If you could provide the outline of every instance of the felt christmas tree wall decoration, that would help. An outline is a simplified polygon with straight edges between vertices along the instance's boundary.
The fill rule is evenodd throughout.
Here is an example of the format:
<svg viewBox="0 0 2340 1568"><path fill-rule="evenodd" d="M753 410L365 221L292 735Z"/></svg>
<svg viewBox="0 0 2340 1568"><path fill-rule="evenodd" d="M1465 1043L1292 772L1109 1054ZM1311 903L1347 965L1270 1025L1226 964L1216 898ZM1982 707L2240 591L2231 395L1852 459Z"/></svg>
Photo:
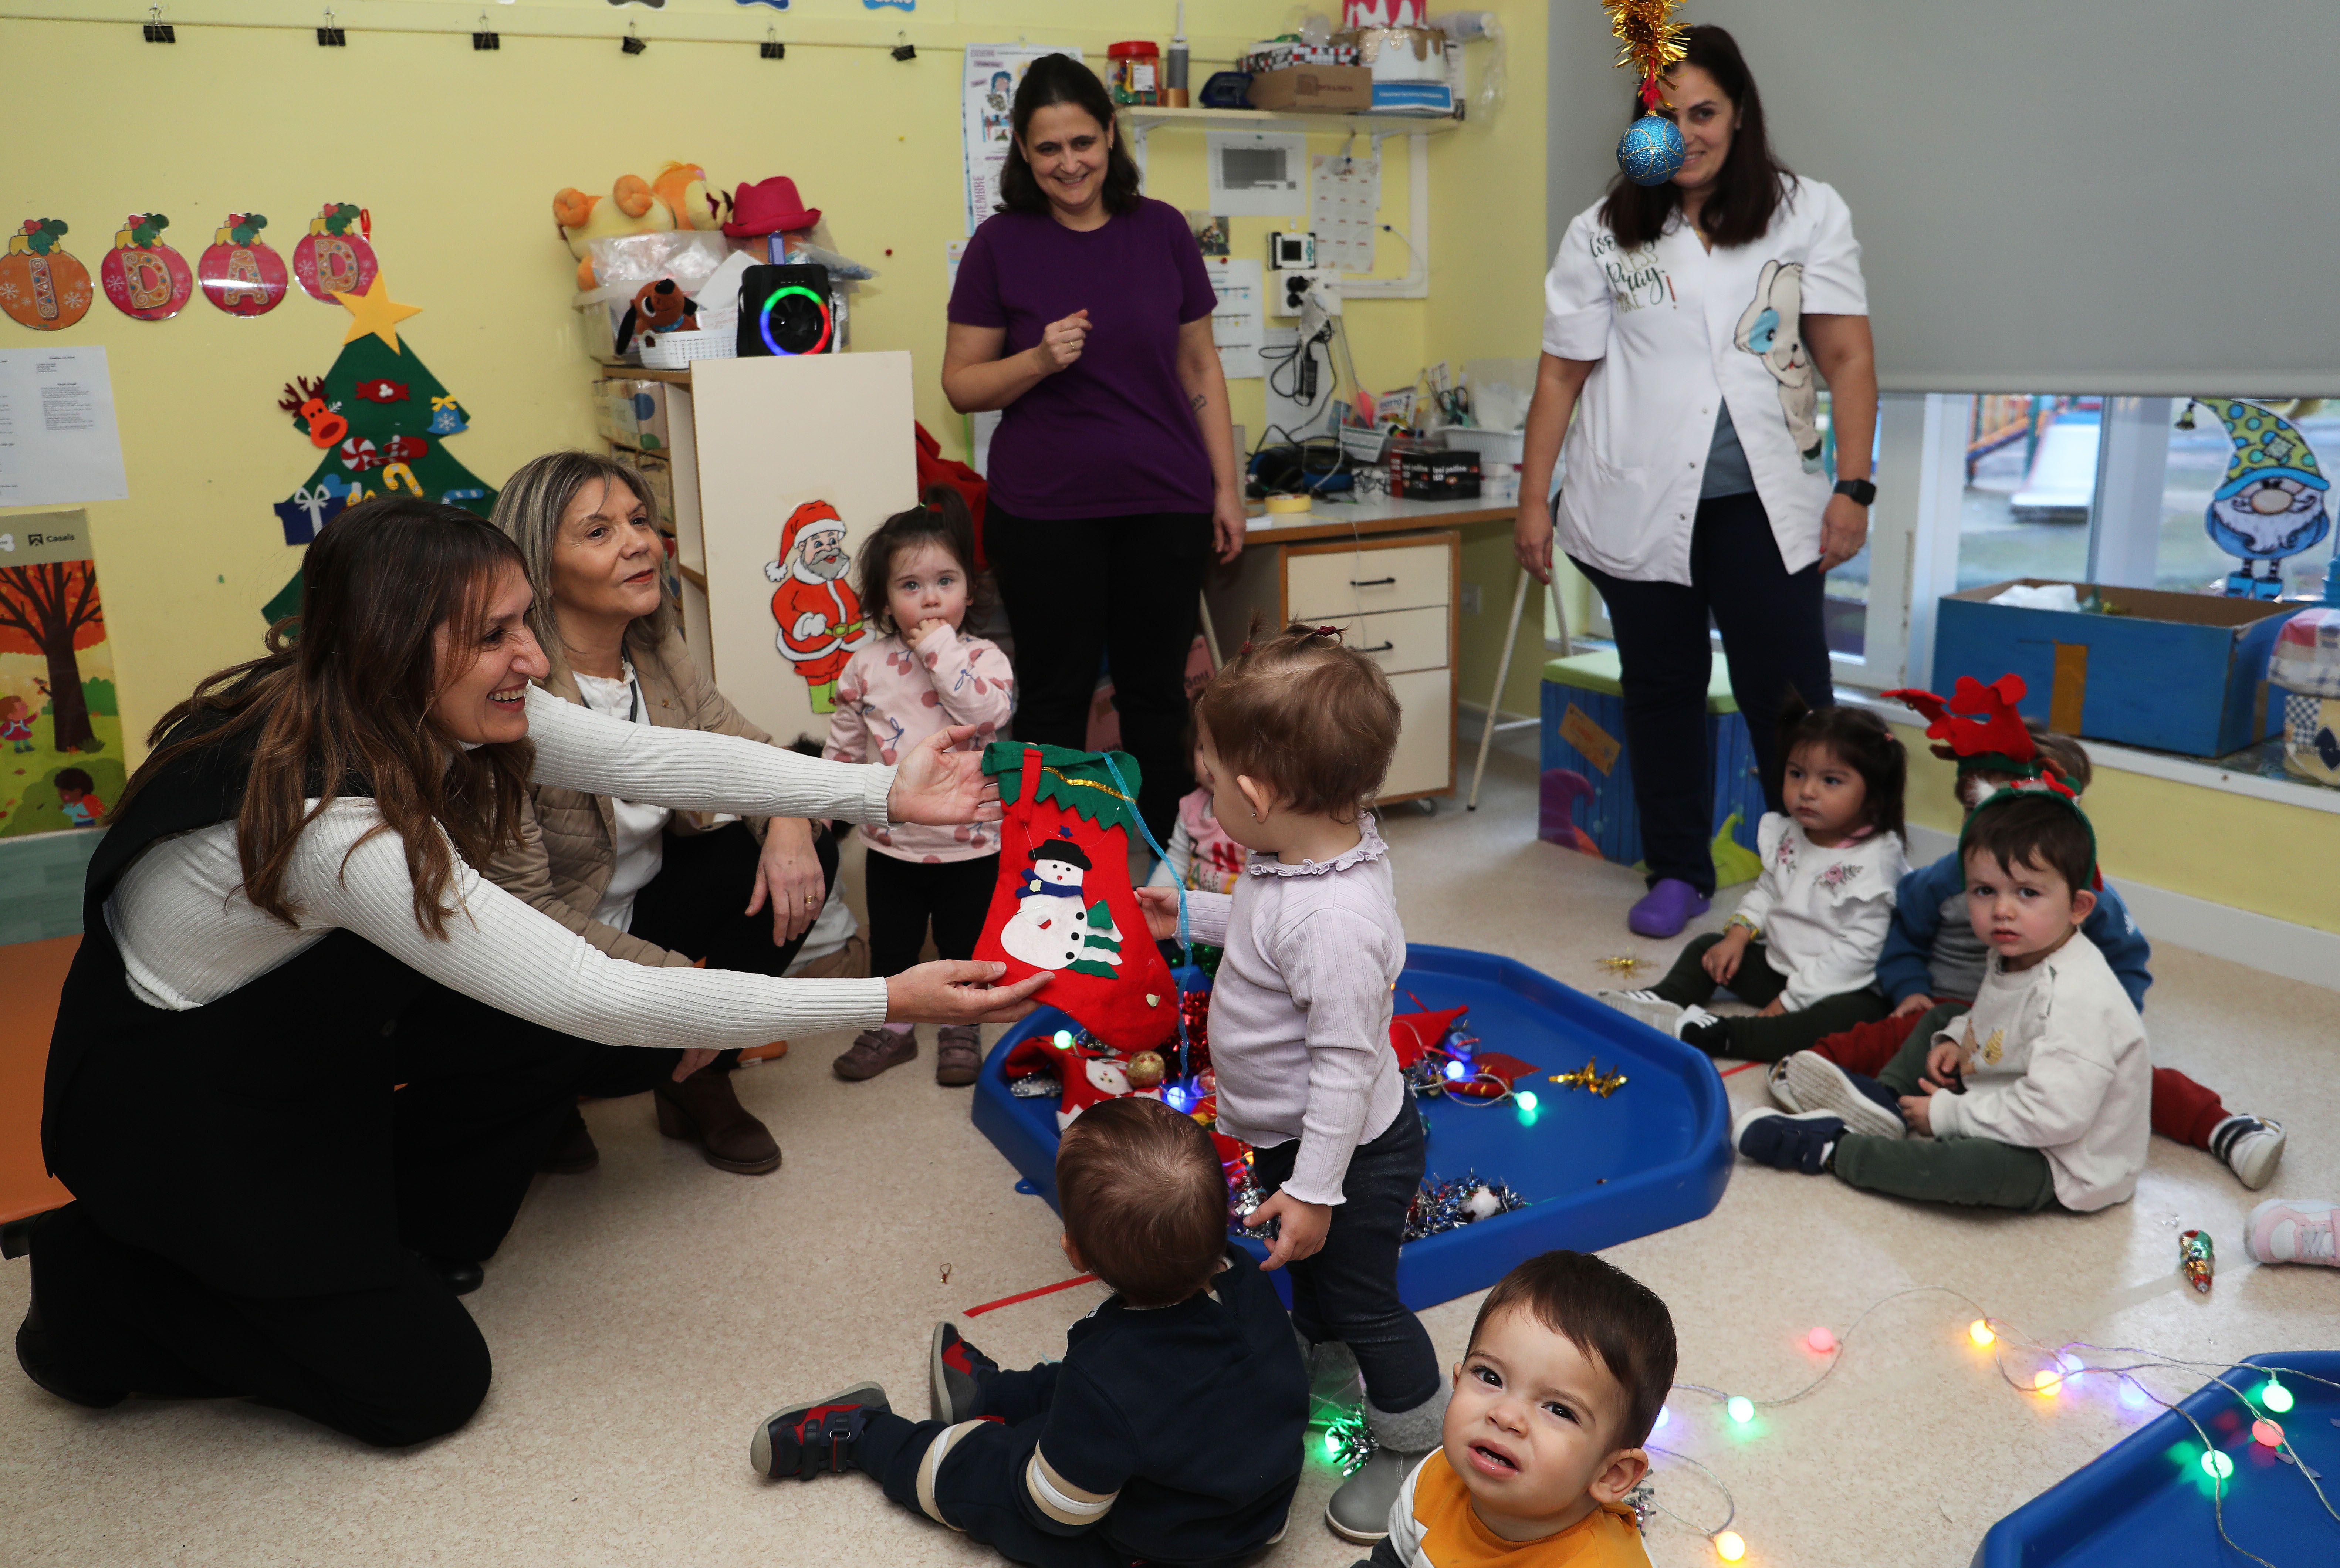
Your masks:
<svg viewBox="0 0 2340 1568"><path fill-rule="evenodd" d="M401 335L397 324L420 309L392 301L384 280L377 273L368 293L336 294L352 317L342 350L320 385L304 378L287 396L293 424L319 448L322 460L305 484L275 507L288 545L304 546L325 521L349 504L386 493L407 494L491 515L497 492L448 453L446 439L467 429L469 417ZM271 622L299 612L298 571L262 611ZM322 438L339 431L338 439L327 444ZM297 407L288 399L302 393Z"/></svg>
<svg viewBox="0 0 2340 1568"><path fill-rule="evenodd" d="M1042 970L1056 976L1036 999L1070 1016L1104 1044L1125 1053L1160 1047L1175 1038L1178 1017L1177 989L1137 906L1128 876L1130 832L1136 827L1134 800L1139 783L1138 765L1125 754L1103 754L996 741L985 749L983 767L998 783L1005 811L999 878L975 958L1006 963L1009 984Z"/></svg>

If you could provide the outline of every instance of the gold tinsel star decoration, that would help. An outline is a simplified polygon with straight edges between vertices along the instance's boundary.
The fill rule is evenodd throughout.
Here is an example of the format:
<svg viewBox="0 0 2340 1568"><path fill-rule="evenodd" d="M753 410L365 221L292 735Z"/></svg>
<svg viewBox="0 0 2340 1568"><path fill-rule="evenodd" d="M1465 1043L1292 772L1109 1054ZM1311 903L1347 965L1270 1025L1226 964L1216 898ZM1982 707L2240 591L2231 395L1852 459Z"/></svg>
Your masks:
<svg viewBox="0 0 2340 1568"><path fill-rule="evenodd" d="M1641 968L1652 962L1634 955L1617 955L1601 958L1596 961L1601 968L1621 978L1629 978Z"/></svg>
<svg viewBox="0 0 2340 1568"><path fill-rule="evenodd" d="M1657 101L1656 80L1667 70L1685 58L1686 52L1681 42L1688 29L1671 19L1675 0L1602 0L1612 22L1612 35L1621 42L1616 65L1632 68L1642 84L1643 103L1654 108Z"/></svg>
<svg viewBox="0 0 2340 1568"><path fill-rule="evenodd" d="M1589 1058L1585 1067L1579 1071L1550 1075L1547 1081L1567 1087L1580 1087L1601 1097L1609 1097L1630 1080L1621 1070L1604 1075L1600 1072L1595 1059Z"/></svg>
<svg viewBox="0 0 2340 1568"><path fill-rule="evenodd" d="M397 323L421 312L421 308L392 301L384 276L378 272L370 289L363 294L336 292L333 297L350 311L353 319L344 339L346 344L371 332L394 351L402 352L395 330Z"/></svg>

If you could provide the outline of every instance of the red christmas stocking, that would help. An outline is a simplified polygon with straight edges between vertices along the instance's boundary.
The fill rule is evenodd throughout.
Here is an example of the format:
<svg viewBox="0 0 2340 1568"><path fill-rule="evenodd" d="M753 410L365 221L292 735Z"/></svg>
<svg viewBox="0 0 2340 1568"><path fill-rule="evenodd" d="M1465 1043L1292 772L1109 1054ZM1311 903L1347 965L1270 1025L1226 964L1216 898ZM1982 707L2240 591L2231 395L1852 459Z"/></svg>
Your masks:
<svg viewBox="0 0 2340 1568"><path fill-rule="evenodd" d="M1146 928L1128 878L1129 833L1136 825L1134 799L1140 780L1136 763L1125 754L1114 754L1118 783L1099 753L996 741L985 749L984 769L997 779L1005 809L999 878L975 958L1006 963L1009 983L1045 969L1056 977L1036 998L1069 1015L1100 1042L1125 1053L1161 1047L1176 1037L1178 990Z"/></svg>

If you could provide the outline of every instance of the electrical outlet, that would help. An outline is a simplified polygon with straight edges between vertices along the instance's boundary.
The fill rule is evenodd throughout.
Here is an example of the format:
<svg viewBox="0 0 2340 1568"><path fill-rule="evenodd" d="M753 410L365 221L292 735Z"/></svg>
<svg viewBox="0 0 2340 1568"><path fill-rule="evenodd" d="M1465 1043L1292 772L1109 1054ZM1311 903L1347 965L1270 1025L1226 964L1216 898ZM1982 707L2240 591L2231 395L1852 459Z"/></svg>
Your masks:
<svg viewBox="0 0 2340 1568"><path fill-rule="evenodd" d="M1341 296L1330 275L1322 270L1289 268L1268 273L1265 280L1269 314L1290 318L1301 315L1304 300L1313 293L1326 315L1341 314Z"/></svg>
<svg viewBox="0 0 2340 1568"><path fill-rule="evenodd" d="M1460 602L1463 613L1475 616L1482 612L1481 587L1473 581L1460 584Z"/></svg>

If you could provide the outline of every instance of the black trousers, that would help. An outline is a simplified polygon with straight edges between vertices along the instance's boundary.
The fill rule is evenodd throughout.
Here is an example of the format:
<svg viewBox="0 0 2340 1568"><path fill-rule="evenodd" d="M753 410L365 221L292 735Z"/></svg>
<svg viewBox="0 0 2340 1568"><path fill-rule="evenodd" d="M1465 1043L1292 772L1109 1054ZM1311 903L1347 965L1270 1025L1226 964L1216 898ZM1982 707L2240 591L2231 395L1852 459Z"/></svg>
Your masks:
<svg viewBox="0 0 2340 1568"><path fill-rule="evenodd" d="M870 974L887 978L917 965L931 922L937 956L946 960L971 958L985 923L997 876L999 855L996 852L967 860L932 863L909 861L870 849L865 865L865 893L869 919Z"/></svg>
<svg viewBox="0 0 2340 1568"><path fill-rule="evenodd" d="M1820 997L1806 1007L1767 1017L1729 1016L1719 1020L1725 1044L1713 1049L1715 1055L1770 1062L1810 1047L1824 1037L1886 1017L1891 1007L1873 987ZM1703 958L1724 938L1709 932L1694 938L1683 950L1665 978L1651 990L1677 1006L1704 1006L1720 987L1703 968ZM1749 942L1728 988L1742 1001L1765 1007L1783 993L1789 981L1768 964L1765 944L1759 938Z"/></svg>
<svg viewBox="0 0 2340 1568"><path fill-rule="evenodd" d="M1019 740L1083 749L1101 657L1110 669L1124 747L1141 769L1138 809L1158 842L1167 844L1179 799L1192 789L1191 762L1184 740L1188 708L1183 676L1198 621L1199 597L1210 556L1212 521L1208 512L1170 512L1070 520L1028 520L994 507L987 513L986 545L1015 638L1018 703L1014 732Z"/></svg>
<svg viewBox="0 0 2340 1568"><path fill-rule="evenodd" d="M1780 715L1791 691L1814 708L1832 702L1832 673L1823 625L1823 581L1818 564L1788 573L1764 507L1750 493L1702 500L1695 515L1689 584L1623 581L1576 561L1606 601L1620 657L1625 731L1650 884L1673 878L1711 895L1712 768L1706 735L1706 692L1711 670L1709 618L1723 640L1734 698L1748 726L1770 810L1780 811L1775 751Z"/></svg>
<svg viewBox="0 0 2340 1568"><path fill-rule="evenodd" d="M1371 1406L1393 1415L1413 1409L1436 1395L1441 1381L1439 1363L1426 1331L1399 1299L1394 1279L1405 1219L1425 1172L1425 1145L1419 1114L1409 1098L1386 1130L1353 1151L1343 1182L1344 1203L1334 1206L1324 1245L1314 1256L1290 1263L1294 1325L1311 1344L1340 1340L1355 1354ZM1255 1151L1254 1180L1271 1196L1291 1176L1300 1146L1294 1140Z"/></svg>

